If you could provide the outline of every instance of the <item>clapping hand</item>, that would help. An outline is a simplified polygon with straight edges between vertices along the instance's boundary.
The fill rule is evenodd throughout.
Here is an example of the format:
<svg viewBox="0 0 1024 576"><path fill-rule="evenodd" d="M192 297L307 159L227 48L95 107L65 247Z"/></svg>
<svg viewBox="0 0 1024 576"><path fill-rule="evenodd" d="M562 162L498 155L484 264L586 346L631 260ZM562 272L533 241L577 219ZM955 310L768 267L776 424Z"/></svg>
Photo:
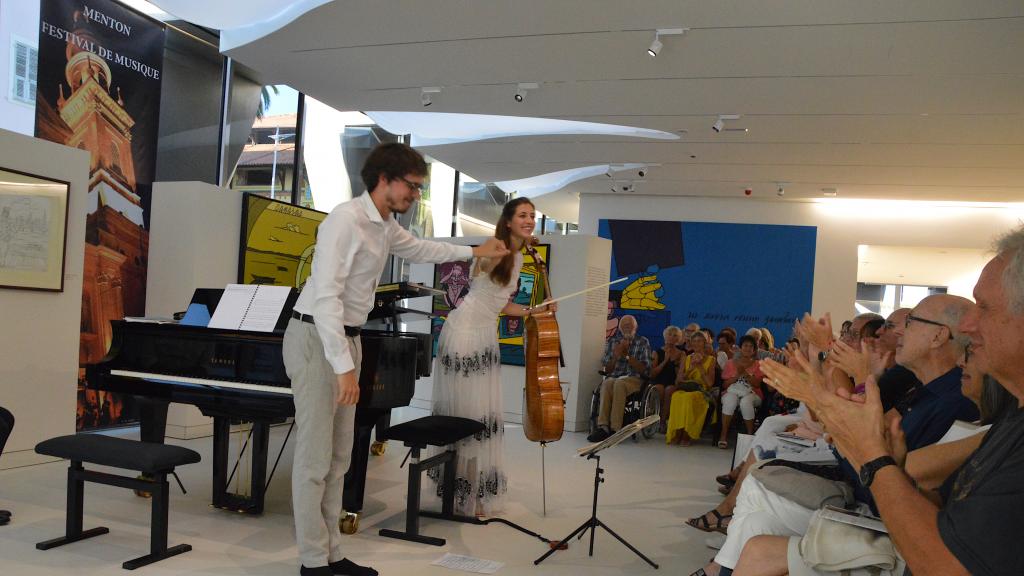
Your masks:
<svg viewBox="0 0 1024 576"><path fill-rule="evenodd" d="M788 398L803 402L813 409L817 409L818 396L831 393L826 390L824 381L821 373L799 354L795 354L790 359L791 365L787 366L771 359L764 359L760 365L762 371L767 377L767 383Z"/></svg>
<svg viewBox="0 0 1024 576"><path fill-rule="evenodd" d="M856 383L864 383L869 375L873 375L877 378L881 376L891 356L891 352L884 353L877 351L872 343L862 340L859 350L841 341L836 341L833 346L830 358L834 360L836 366L853 378Z"/></svg>
<svg viewBox="0 0 1024 576"><path fill-rule="evenodd" d="M801 342L805 341L815 346L821 350L827 350L833 339L833 332L830 313L826 313L822 318L815 319L809 313L805 313L803 319L796 322L794 326L794 330Z"/></svg>

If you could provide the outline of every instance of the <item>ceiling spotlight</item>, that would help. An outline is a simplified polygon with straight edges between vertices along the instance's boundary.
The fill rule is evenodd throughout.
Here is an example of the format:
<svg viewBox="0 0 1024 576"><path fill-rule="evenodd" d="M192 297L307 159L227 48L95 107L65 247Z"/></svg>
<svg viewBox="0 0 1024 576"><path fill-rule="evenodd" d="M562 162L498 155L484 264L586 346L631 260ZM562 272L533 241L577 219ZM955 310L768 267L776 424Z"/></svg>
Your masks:
<svg viewBox="0 0 1024 576"><path fill-rule="evenodd" d="M664 44L660 40L658 34L657 33L654 39L647 50L648 55L652 57L656 57L660 52Z"/></svg>
<svg viewBox="0 0 1024 576"><path fill-rule="evenodd" d="M661 36L674 35L682 35L690 28L672 28L670 29L657 29L655 32L655 37L647 50L647 54L652 57L657 57L663 47L663 44L660 39Z"/></svg>
<svg viewBox="0 0 1024 576"><path fill-rule="evenodd" d="M745 132L748 130L744 128L725 128L725 121L738 120L741 115L731 114L727 115L719 115L712 127L713 131L717 132L728 131L741 131Z"/></svg>
<svg viewBox="0 0 1024 576"><path fill-rule="evenodd" d="M421 90L421 98L420 98L422 106L427 107L433 103L430 94L436 94L441 92L441 87L423 87Z"/></svg>
<svg viewBox="0 0 1024 576"><path fill-rule="evenodd" d="M517 90L514 96L514 100L517 102L523 102L526 96L527 91L532 90L538 89L539 85L536 83L519 83L517 86Z"/></svg>

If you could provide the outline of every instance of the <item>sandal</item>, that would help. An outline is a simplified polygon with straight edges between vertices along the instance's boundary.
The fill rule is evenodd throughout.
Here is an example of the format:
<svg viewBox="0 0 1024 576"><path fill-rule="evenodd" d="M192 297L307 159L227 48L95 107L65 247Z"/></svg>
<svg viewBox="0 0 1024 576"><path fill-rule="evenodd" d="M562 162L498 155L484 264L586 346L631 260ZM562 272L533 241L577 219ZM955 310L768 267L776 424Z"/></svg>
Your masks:
<svg viewBox="0 0 1024 576"><path fill-rule="evenodd" d="M727 449L729 446L727 441L723 440L722 440L717 443L717 447L721 449Z"/></svg>
<svg viewBox="0 0 1024 576"><path fill-rule="evenodd" d="M732 489L731 487L725 486L719 486L718 489L719 493L725 496L727 496L731 493Z"/></svg>
<svg viewBox="0 0 1024 576"><path fill-rule="evenodd" d="M718 532L723 534L727 534L727 528L732 514L722 515L715 508L701 516L686 520L686 524L699 530L706 532ZM708 514L713 515L715 519L714 524L708 521Z"/></svg>
<svg viewBox="0 0 1024 576"><path fill-rule="evenodd" d="M726 487L730 487L734 485L736 481L729 473L724 475L720 475L715 478L716 482L721 485Z"/></svg>

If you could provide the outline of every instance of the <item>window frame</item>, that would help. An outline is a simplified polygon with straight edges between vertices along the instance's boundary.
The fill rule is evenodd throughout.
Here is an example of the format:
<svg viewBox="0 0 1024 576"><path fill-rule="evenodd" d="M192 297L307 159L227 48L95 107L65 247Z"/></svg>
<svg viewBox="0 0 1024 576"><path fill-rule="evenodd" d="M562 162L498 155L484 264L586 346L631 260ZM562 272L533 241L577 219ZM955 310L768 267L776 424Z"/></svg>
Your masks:
<svg viewBox="0 0 1024 576"><path fill-rule="evenodd" d="M26 99L16 94L17 80L24 78L26 83L32 83L30 79L31 75L32 66L36 66L36 77L35 86L38 91L38 47L37 43L31 42L25 38L12 33L10 36L10 70L8 100L14 103L31 108L35 108L35 99ZM23 77L16 74L17 66L18 49L19 45L25 46L28 51L28 56L26 64L28 75ZM31 58L34 51L35 59Z"/></svg>

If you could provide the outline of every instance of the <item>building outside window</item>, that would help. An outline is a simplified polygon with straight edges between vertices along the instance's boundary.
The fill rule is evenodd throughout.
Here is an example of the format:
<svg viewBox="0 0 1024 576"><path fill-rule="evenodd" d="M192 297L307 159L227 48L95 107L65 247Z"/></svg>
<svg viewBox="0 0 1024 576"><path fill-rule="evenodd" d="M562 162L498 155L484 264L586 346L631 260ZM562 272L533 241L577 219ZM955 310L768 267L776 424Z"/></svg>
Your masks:
<svg viewBox="0 0 1024 576"><path fill-rule="evenodd" d="M38 52L35 46L17 37L12 35L11 58L11 99L31 106L35 105L37 76Z"/></svg>

